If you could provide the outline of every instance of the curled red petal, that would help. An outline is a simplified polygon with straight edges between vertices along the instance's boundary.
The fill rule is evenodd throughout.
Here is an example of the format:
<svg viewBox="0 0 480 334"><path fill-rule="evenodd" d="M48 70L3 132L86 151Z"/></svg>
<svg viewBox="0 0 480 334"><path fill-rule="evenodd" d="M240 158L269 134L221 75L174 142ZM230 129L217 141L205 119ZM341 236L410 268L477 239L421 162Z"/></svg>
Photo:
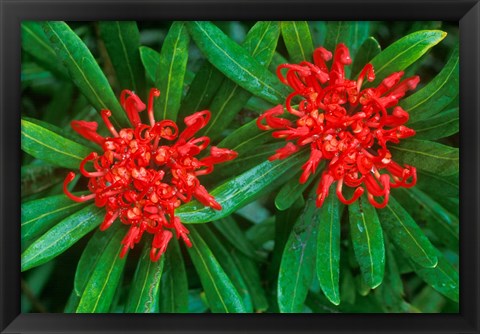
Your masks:
<svg viewBox="0 0 480 334"><path fill-rule="evenodd" d="M97 122L92 122L77 120L72 120L71 125L72 129L88 140L89 140L101 146L104 142L105 138L98 134L97 131L98 126Z"/></svg>

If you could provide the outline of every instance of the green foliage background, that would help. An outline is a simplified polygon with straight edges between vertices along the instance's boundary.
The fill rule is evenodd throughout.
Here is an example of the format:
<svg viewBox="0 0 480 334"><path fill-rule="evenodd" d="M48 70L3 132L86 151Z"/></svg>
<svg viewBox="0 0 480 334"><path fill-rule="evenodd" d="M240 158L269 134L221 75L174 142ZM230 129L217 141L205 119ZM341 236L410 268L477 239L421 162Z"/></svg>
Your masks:
<svg viewBox="0 0 480 334"><path fill-rule="evenodd" d="M458 151L458 27L447 22L109 22L22 22L22 226L22 312L355 312L458 312L459 285L458 270L459 220ZM283 145L255 126L256 116L283 101L289 90L273 74L280 63L310 60L313 49L321 45L331 50L341 41L350 48L353 63L347 70L352 78L371 60L379 80L394 71L405 70L407 76L418 74L422 82L400 105L411 114L408 125L417 131L417 136L391 148L395 160L418 167L418 185L411 189L394 189L388 206L380 211L372 208L363 200L346 207L331 193L321 210L314 206L314 177L306 185L298 185L299 169L307 154L303 151L287 159L271 163L265 160ZM162 93L155 106L156 118L182 119L191 113L209 108L213 119L203 131L217 145L238 151L238 159L215 168L215 172L201 180L224 209L217 212L192 201L176 211L189 230L194 247L188 249L173 239L163 260L153 264L148 257L150 240L140 243L123 261L117 257L126 228L118 222L104 233L97 230L105 212L91 204L71 202L62 192L63 178L95 147L74 133L68 125L72 119L101 121L98 110L109 108L117 125L126 125L127 119L117 100L121 89L132 89L145 100L149 87L158 87ZM77 179L71 185L73 191L86 191L85 180ZM100 133L108 134L100 124Z"/></svg>

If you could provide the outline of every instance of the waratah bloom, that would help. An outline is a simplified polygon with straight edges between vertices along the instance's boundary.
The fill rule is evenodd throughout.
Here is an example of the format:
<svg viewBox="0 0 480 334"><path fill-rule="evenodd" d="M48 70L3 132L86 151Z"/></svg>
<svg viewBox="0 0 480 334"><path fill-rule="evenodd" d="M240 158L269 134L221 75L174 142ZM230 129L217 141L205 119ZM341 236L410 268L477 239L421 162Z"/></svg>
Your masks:
<svg viewBox="0 0 480 334"><path fill-rule="evenodd" d="M258 118L257 125L262 130L274 129L273 137L288 140L286 146L278 150L269 160L282 159L308 145L311 151L309 160L301 167L303 171L299 180L302 184L313 174L322 159L328 162L317 188L317 207L321 206L328 195L331 184L337 181L336 192L338 197L344 204L352 204L367 190L369 203L378 208L384 208L388 202L391 187L412 187L416 182L416 168L407 165L401 166L394 161L386 143L399 143L400 139L415 135L415 131L403 125L409 120L409 114L396 104L408 91L415 89L419 81L419 77L415 76L402 80L403 72L397 72L388 76L376 87L362 89L365 79L371 83L375 78L374 69L370 63L365 66L355 81L345 78L345 66L351 64L351 60L348 48L343 44L337 44L330 70L326 64L332 59L332 53L322 47L316 49L313 54L314 64L304 61L299 64L285 64L278 67L277 74L282 83L290 86L294 91L286 98L285 108L295 117L294 121L280 117L284 111L283 106L279 105L267 111ZM355 189L352 198L346 199L342 192L344 185ZM298 106L294 106L292 102L298 102ZM376 197L384 197L378 202Z"/></svg>
<svg viewBox="0 0 480 334"><path fill-rule="evenodd" d="M110 227L117 218L130 227L122 242L123 246L120 257L122 257L141 240L143 233L147 232L154 235L150 254L151 261L157 261L165 251L174 231L177 237L182 238L187 246L192 247L188 237L189 231L174 214L176 207L191 200L192 196L205 205L220 211L221 207L200 183L197 177L212 172L215 164L233 159L238 155L235 151L211 146L209 155L201 158L196 157L209 146L210 139L205 136L194 138L194 135L208 123L211 113L207 110L197 112L185 118L186 127L180 134L177 124L170 120L154 121L153 100L161 94L158 89L151 89L147 108L149 125L142 123L139 115L146 107L139 97L129 90L122 91L120 99L132 126L117 131L109 120L112 113L108 110L101 110L101 116L112 137L103 137L97 133L97 122L71 121L72 128L85 138L99 145L104 153L92 152L81 162L79 168L82 175L89 178L88 185L91 194L78 197L68 191L67 186L75 176L74 172L69 173L64 182L64 193L74 201L82 202L94 199L97 207L105 207L106 215L99 229L104 230Z"/></svg>

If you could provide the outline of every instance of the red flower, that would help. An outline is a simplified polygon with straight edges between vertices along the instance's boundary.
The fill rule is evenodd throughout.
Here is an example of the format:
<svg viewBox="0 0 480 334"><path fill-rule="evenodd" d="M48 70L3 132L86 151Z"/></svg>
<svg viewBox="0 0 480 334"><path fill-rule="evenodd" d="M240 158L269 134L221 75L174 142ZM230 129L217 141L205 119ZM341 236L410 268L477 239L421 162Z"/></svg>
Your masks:
<svg viewBox="0 0 480 334"><path fill-rule="evenodd" d="M345 65L349 65L351 61L348 48L343 44L338 44L329 70L326 63L332 59L332 53L321 47L313 51L314 64L304 61L299 64L286 64L278 66L277 73L280 80L294 90L286 99L286 110L297 118L293 121L280 117L283 113L283 106L279 105L267 111L257 119L257 126L263 130L275 129L272 135L276 138L285 138L288 142L286 146L278 150L269 160L282 159L292 154L304 146L310 146L311 154L309 159L302 167L303 171L299 182L304 183L315 171L321 159L328 160L327 168L323 172L317 190L317 206L321 207L333 182L337 182L336 192L339 199L346 204L352 204L367 190L369 203L378 208L384 208L388 202L391 187L412 187L416 182L416 169L411 166L401 166L392 160L392 156L387 147L388 142L396 143L400 140L414 135L415 131L403 125L409 120L409 114L396 104L408 90L416 89L420 77L415 76L402 80L403 72L396 72L384 79L378 87L361 89L365 79L371 83L375 77L373 65L367 63L356 80L345 79ZM352 199L345 199L342 193L343 185L355 188ZM292 106L292 101L298 101L298 107ZM380 203L376 201L375 197L383 197ZM283 69L287 70L284 76Z"/></svg>
<svg viewBox="0 0 480 334"><path fill-rule="evenodd" d="M200 183L197 176L212 173L215 164L233 159L238 155L235 151L211 146L210 155L200 158L196 157L209 145L210 139L205 136L194 138L193 136L208 123L211 113L207 110L201 111L185 118L186 128L180 134L176 123L170 120L155 121L153 111L153 99L161 94L157 89L151 89L148 106L149 125L142 123L139 114L147 106L134 93L128 90L122 91L120 100L133 127L117 131L109 120L111 113L108 109L100 111L102 118L113 137L103 137L96 132L98 126L96 122L72 121L72 128L85 138L94 142L102 147L103 155L92 151L80 164L80 171L82 175L89 178L88 187L92 194L78 197L68 191L67 186L75 176L74 172L69 173L64 182L64 193L74 201L83 202L94 198L96 206L106 208L106 216L99 229L106 230L118 218L130 228L122 243L121 258L140 240L144 232L154 234L150 256L152 261L157 261L165 251L169 242L173 235L172 230L176 232L177 238L182 238L188 247L192 247L188 237L189 231L174 214L175 208L191 200L192 196L205 205L220 211L221 207ZM87 163L93 164L93 171L86 170Z"/></svg>

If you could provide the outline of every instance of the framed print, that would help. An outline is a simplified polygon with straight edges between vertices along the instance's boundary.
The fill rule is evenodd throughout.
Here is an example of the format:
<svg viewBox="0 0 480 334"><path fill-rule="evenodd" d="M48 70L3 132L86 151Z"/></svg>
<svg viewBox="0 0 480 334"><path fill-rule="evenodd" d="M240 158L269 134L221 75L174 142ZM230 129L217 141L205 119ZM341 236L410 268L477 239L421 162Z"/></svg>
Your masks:
<svg viewBox="0 0 480 334"><path fill-rule="evenodd" d="M322 332L478 332L478 224L479 5L477 1L392 2L386 5L378 2L166 2L16 2L4 0L2 25L1 200L1 333L70 332Z"/></svg>

